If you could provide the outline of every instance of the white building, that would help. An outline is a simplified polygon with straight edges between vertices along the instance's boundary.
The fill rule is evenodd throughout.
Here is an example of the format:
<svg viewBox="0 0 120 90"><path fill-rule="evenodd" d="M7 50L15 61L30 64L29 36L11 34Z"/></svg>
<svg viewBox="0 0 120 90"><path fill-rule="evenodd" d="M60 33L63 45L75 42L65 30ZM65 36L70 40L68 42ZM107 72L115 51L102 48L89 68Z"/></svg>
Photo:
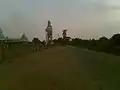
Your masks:
<svg viewBox="0 0 120 90"><path fill-rule="evenodd" d="M29 41L25 34L22 34L20 38L7 38L7 42L28 42Z"/></svg>
<svg viewBox="0 0 120 90"><path fill-rule="evenodd" d="M5 37L1 28L0 29L0 40L5 40L5 42L28 42L29 41L26 35L23 33L20 38L11 38Z"/></svg>
<svg viewBox="0 0 120 90"><path fill-rule="evenodd" d="M0 27L0 40L5 40L5 39L2 29Z"/></svg>

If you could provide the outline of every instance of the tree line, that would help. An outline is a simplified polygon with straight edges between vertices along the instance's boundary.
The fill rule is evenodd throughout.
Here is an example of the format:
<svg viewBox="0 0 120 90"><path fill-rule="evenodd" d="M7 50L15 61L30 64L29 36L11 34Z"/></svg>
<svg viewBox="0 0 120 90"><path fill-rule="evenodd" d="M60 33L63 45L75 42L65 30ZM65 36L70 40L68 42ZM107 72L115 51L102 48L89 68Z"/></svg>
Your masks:
<svg viewBox="0 0 120 90"><path fill-rule="evenodd" d="M117 55L120 55L120 34L115 34L110 38L105 37L101 37L98 39L87 39L73 38L72 39L69 37L67 37L67 39L60 38L56 39L53 40L55 44L68 45L72 45L78 47L87 48L87 49L96 51L101 52L109 53Z"/></svg>

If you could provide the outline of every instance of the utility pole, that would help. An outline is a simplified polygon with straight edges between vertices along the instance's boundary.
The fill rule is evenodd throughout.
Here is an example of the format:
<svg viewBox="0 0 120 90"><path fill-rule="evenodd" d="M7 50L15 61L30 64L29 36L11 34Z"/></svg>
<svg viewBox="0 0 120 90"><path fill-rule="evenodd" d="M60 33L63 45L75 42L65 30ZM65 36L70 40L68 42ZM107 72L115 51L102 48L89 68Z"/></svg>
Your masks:
<svg viewBox="0 0 120 90"><path fill-rule="evenodd" d="M5 37L4 37L2 29L0 27L0 55L1 53L0 58L0 62L3 62L4 58L4 43Z"/></svg>
<svg viewBox="0 0 120 90"><path fill-rule="evenodd" d="M1 40L0 43L1 41L1 45L0 52L1 50L0 54L1 52L0 58L1 56L0 61L1 62L5 61L4 60L4 40Z"/></svg>

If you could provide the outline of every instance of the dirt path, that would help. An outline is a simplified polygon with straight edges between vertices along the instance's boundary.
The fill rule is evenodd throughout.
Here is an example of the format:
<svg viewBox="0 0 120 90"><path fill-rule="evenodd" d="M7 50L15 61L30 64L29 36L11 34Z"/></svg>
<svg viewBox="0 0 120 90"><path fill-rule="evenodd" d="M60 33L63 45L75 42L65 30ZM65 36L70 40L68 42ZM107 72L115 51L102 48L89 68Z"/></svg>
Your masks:
<svg viewBox="0 0 120 90"><path fill-rule="evenodd" d="M0 90L103 90L99 88L101 87L101 80L93 80L92 76L90 74L87 70L89 67L86 69L83 61L83 57L82 56L78 58L75 53L76 52L74 48L70 47L57 47L53 48L40 51L42 52L37 52L23 58L23 57L13 61L12 63L4 63L0 65ZM80 51L78 57L79 55L84 53L84 51L81 53Z"/></svg>

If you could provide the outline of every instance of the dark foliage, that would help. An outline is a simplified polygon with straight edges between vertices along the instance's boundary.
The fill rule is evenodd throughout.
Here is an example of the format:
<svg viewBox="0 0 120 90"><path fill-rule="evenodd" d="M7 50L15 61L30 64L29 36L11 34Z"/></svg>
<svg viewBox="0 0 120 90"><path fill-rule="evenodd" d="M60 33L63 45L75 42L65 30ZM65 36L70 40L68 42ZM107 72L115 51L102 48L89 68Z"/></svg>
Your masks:
<svg viewBox="0 0 120 90"><path fill-rule="evenodd" d="M117 34L113 35L111 39L110 39L113 45L118 46L120 46L120 34Z"/></svg>
<svg viewBox="0 0 120 90"><path fill-rule="evenodd" d="M42 42L37 38L33 38L32 42L35 44L38 44Z"/></svg>
<svg viewBox="0 0 120 90"><path fill-rule="evenodd" d="M109 39L106 37L101 37L97 40L93 39L88 40L86 39L75 38L71 40L73 41L65 40L64 40L61 38L58 39L58 42L60 42L66 45L67 44L68 44L79 47L86 48L92 50L94 50L100 52L111 53L116 55L120 55L120 34L116 34L114 35Z"/></svg>

